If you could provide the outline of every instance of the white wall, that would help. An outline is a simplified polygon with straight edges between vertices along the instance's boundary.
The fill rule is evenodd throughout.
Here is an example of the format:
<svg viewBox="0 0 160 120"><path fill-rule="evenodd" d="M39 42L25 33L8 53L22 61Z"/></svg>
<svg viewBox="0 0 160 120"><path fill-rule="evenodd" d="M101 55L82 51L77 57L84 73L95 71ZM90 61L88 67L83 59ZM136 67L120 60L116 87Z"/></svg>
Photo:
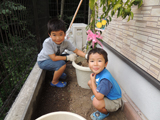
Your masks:
<svg viewBox="0 0 160 120"><path fill-rule="evenodd" d="M109 59L107 68L111 73L115 79L116 79L119 84L124 90L127 94L137 106L142 112L149 120L160 120L160 91L150 83L143 77L139 74L133 69L119 58L112 52L107 48L103 46L106 51L107 51L108 55L108 59Z"/></svg>

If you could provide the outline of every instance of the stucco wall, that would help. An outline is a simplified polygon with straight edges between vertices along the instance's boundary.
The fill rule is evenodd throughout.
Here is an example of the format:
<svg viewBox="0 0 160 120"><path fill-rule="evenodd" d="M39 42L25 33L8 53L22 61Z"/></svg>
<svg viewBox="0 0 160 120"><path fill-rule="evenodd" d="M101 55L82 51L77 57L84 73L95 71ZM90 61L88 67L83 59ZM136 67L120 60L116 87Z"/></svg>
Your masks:
<svg viewBox="0 0 160 120"><path fill-rule="evenodd" d="M160 81L160 4L160 0L142 0L144 1L142 6L139 10L136 6L131 7L134 14L134 18L128 22L127 23L127 18L123 20L121 19L123 18L116 18L116 14L112 19L112 20L103 33L103 40L111 46L130 60L140 67L159 81ZM101 9L99 9L99 13L101 14Z"/></svg>

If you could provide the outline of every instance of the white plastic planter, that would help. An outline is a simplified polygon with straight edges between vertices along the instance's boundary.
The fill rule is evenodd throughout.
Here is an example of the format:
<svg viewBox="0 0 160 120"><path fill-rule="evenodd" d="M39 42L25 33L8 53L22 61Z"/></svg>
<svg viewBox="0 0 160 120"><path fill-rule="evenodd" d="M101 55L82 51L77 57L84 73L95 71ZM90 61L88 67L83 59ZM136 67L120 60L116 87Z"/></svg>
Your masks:
<svg viewBox="0 0 160 120"><path fill-rule="evenodd" d="M35 120L86 120L86 119L79 115L74 113L68 112L61 111L57 112L49 113L38 118Z"/></svg>
<svg viewBox="0 0 160 120"><path fill-rule="evenodd" d="M89 89L90 89L88 85L88 81L90 80L90 74L92 73L89 67L85 67L77 65L74 60L72 63L72 64L75 68L76 69L76 73L78 85L82 87L82 88Z"/></svg>

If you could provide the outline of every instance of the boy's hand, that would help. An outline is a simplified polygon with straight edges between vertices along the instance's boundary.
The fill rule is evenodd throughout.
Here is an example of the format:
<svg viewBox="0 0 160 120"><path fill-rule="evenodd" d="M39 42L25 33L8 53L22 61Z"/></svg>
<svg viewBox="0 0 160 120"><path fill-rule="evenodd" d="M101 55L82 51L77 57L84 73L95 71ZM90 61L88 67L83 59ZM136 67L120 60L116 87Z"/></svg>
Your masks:
<svg viewBox="0 0 160 120"><path fill-rule="evenodd" d="M95 81L96 74L95 73L91 73L90 76L91 81L92 81L96 82Z"/></svg>
<svg viewBox="0 0 160 120"><path fill-rule="evenodd" d="M66 60L69 61L75 61L77 56L74 52L73 54L71 54L67 56L66 55Z"/></svg>

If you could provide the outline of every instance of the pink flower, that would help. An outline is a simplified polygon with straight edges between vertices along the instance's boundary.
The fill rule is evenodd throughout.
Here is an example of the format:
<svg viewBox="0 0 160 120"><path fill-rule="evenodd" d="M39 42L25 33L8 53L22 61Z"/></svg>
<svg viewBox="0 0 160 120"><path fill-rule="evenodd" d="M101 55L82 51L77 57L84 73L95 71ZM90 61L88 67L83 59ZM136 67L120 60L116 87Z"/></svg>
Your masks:
<svg viewBox="0 0 160 120"><path fill-rule="evenodd" d="M88 36L87 37L87 41L91 41L92 39L92 46L94 49L94 44L96 43L100 44L103 49L103 47L102 43L96 38L102 39L102 37L99 32L96 32L95 34L90 30L87 31Z"/></svg>

